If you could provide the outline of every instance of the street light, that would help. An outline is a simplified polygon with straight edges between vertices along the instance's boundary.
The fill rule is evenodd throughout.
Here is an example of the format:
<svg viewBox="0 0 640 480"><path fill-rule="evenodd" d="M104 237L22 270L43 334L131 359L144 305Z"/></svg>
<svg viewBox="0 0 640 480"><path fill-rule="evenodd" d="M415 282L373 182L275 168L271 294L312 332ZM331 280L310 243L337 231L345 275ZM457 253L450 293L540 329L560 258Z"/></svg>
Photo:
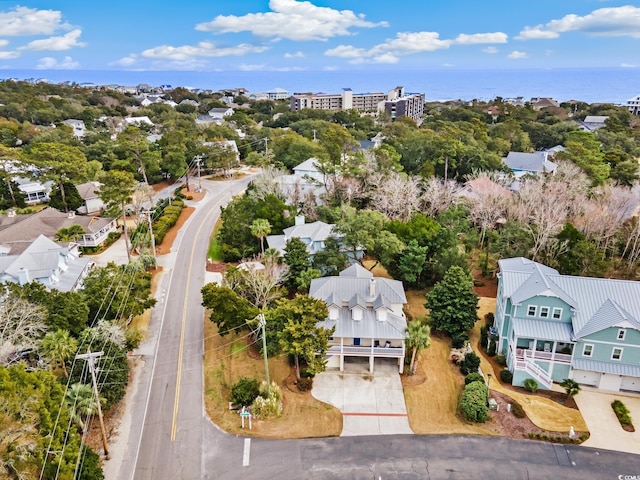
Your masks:
<svg viewBox="0 0 640 480"><path fill-rule="evenodd" d="M490 381L492 376L491 373L488 373L487 376L487 398L486 403L487 407L489 407L490 389Z"/></svg>

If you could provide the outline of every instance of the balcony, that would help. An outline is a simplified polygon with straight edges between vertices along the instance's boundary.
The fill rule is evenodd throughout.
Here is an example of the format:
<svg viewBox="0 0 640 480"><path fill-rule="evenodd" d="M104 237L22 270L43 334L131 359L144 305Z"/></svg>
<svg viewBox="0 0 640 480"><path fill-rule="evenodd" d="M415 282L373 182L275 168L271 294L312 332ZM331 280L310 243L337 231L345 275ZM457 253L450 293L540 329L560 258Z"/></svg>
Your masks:
<svg viewBox="0 0 640 480"><path fill-rule="evenodd" d="M571 364L572 354L565 354L554 352L548 352L528 349L520 348L516 348L516 358L519 360L523 360L525 359L530 360L553 361L553 362Z"/></svg>
<svg viewBox="0 0 640 480"><path fill-rule="evenodd" d="M328 350L326 355L338 355L360 357L371 357L371 356L379 358L404 358L405 354L405 348L403 347L355 346L351 345L342 347L338 344L332 344Z"/></svg>

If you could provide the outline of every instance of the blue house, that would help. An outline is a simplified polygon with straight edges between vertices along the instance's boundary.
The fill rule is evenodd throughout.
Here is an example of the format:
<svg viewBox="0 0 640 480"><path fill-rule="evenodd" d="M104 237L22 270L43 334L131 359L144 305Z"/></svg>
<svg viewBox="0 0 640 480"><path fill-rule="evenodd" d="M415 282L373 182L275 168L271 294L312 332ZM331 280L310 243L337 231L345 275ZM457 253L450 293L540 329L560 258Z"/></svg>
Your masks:
<svg viewBox="0 0 640 480"><path fill-rule="evenodd" d="M611 391L622 390L640 392L640 282L563 275L551 268L524 258L512 258L499 261L500 272L493 334L497 337L498 351L506 357L507 367L513 374L513 384L521 387L527 378L534 378L541 388L550 388L552 384L570 378L581 384Z"/></svg>

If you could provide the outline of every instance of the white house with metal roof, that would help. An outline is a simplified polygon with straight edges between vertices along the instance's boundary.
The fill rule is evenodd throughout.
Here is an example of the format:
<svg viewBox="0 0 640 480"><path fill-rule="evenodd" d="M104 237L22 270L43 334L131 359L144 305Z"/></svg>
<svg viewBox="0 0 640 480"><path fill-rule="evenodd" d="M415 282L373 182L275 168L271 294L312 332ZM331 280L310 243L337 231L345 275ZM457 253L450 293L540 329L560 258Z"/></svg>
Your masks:
<svg viewBox="0 0 640 480"><path fill-rule="evenodd" d="M32 281L37 281L50 289L55 289L61 291L74 291L80 289L83 281L93 264L92 260L80 256L77 244L70 243L66 246L60 245L41 234L37 239L30 244L25 250L16 255L12 255L9 247L0 250L0 283L13 282L23 285Z"/></svg>
<svg viewBox="0 0 640 480"><path fill-rule="evenodd" d="M503 158L503 161L507 167L511 169L514 175L517 179L527 174L531 174L536 175L542 173L554 173L557 169L557 165L548 159L549 153L545 151L539 151L537 152L528 153L522 152L509 152L507 157Z"/></svg>
<svg viewBox="0 0 640 480"><path fill-rule="evenodd" d="M640 392L640 282L563 275L549 267L521 257L501 260L495 318L492 334L497 342L497 350L506 357L507 367L513 374L513 384L521 386L527 378L534 378L542 388L550 388L552 384L570 377L579 383L611 391L629 391Z"/></svg>
<svg viewBox="0 0 640 480"><path fill-rule="evenodd" d="M310 223L305 223L305 217L301 215L295 217L295 225L287 228L283 230L283 235L271 235L267 236L267 241L269 248L275 248L282 256L285 252L286 243L292 238L299 238L306 244L309 255L313 255L318 252L324 250L324 243L326 239L333 235L332 231L334 225L318 221Z"/></svg>
<svg viewBox="0 0 640 480"><path fill-rule="evenodd" d="M374 277L372 273L358 264L354 264L344 270L337 276L317 278L311 281L309 295L324 301L328 308L328 318L319 323L326 329L336 328L328 349L329 366L336 366L343 372L345 359L352 357L369 357L369 371L374 372L375 358L390 358L397 359L399 372L403 371L405 352L405 331L407 323L403 308L407 302L402 282L386 278Z"/></svg>

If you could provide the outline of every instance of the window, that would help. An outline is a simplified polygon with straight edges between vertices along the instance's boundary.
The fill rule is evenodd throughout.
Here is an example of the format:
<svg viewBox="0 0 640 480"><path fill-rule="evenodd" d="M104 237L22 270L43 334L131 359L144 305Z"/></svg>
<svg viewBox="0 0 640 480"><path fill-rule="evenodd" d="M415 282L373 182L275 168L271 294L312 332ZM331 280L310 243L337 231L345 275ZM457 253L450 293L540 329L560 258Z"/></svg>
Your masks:
<svg viewBox="0 0 640 480"><path fill-rule="evenodd" d="M626 332L626 330L624 329L620 329L618 330L617 339L620 340L624 340Z"/></svg>
<svg viewBox="0 0 640 480"><path fill-rule="evenodd" d="M562 315L562 308L553 308L552 317L553 319L557 320L561 319Z"/></svg>
<svg viewBox="0 0 640 480"><path fill-rule="evenodd" d="M612 353L611 359L614 360L620 360L622 355L623 349L618 347L614 347Z"/></svg>
<svg viewBox="0 0 640 480"><path fill-rule="evenodd" d="M591 357L592 355L593 349L593 345L591 344L585 344L583 348L583 356L587 357Z"/></svg>
<svg viewBox="0 0 640 480"><path fill-rule="evenodd" d="M527 315L530 316L536 316L537 308L535 305L529 305L528 308Z"/></svg>
<svg viewBox="0 0 640 480"><path fill-rule="evenodd" d="M541 308L540 306L540 311L539 316L543 318L548 318L549 316L550 307L543 306Z"/></svg>

